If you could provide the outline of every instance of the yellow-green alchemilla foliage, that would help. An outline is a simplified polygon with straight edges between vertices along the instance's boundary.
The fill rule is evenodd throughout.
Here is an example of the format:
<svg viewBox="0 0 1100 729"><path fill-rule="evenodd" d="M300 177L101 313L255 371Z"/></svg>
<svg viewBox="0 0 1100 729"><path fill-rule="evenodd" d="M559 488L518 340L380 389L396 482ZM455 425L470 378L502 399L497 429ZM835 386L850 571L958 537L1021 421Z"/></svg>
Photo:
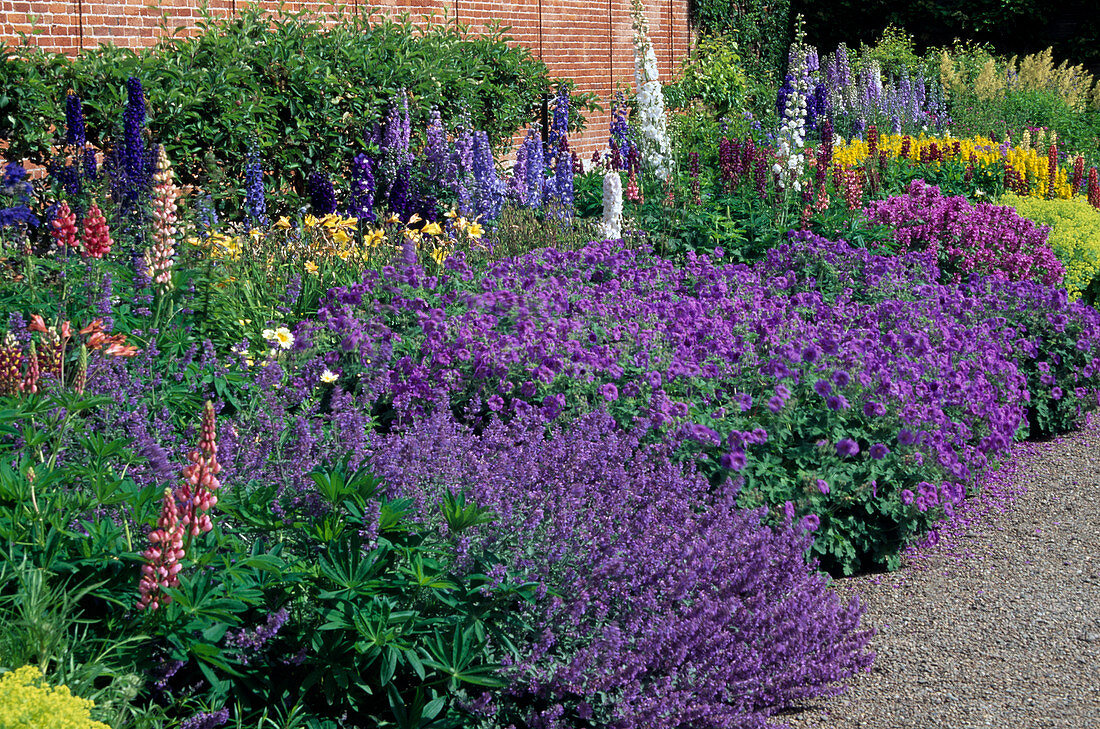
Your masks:
<svg viewBox="0 0 1100 729"><path fill-rule="evenodd" d="M1081 196L1070 199L1055 199L1049 200L1032 197L1021 197L1014 194L1006 194L1000 198L1001 204L1013 206L1020 215L1040 224L1051 226L1049 241L1052 249L1065 266L1066 272L1064 284L1071 299L1078 299L1100 271L1100 211L1090 205L1085 197Z"/></svg>
<svg viewBox="0 0 1100 729"><path fill-rule="evenodd" d="M45 682L39 669L34 666L25 666L0 676L0 729L110 729L109 725L91 720L90 710L94 705L92 701L72 695L67 685L52 687Z"/></svg>

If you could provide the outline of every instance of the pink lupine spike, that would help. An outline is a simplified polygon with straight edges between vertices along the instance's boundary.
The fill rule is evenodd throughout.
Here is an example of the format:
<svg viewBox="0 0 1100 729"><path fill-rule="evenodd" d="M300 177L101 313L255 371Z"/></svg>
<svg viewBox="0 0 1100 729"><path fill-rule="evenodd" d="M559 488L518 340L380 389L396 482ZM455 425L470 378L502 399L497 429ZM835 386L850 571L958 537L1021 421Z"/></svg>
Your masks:
<svg viewBox="0 0 1100 729"><path fill-rule="evenodd" d="M163 590L179 585L178 574L182 566L181 561L185 555L183 544L183 525L179 522L176 500L170 488L165 488L161 513L157 523L158 528L149 534L150 546L142 555L146 562L142 567L142 574L138 588L140 596L137 605L139 610L149 609L154 611L172 600Z"/></svg>
<svg viewBox="0 0 1100 729"><path fill-rule="evenodd" d="M50 223L50 233L59 248L68 249L75 249L77 241L77 234L76 217L66 201L62 201L58 206L54 219Z"/></svg>

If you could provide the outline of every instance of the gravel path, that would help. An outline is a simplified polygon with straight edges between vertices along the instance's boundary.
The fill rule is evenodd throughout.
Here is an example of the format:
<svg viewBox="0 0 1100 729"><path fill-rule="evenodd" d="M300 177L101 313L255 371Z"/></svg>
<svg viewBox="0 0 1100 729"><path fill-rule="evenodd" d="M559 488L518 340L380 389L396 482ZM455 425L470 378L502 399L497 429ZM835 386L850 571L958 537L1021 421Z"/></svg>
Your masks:
<svg viewBox="0 0 1100 729"><path fill-rule="evenodd" d="M941 532L938 544L908 550L901 571L838 580L835 587L843 598L857 594L867 607L863 622L879 631L871 643L878 656L870 672L856 677L847 693L777 718L795 727L914 729L986 727L1100 729L1100 427L1094 425L1047 444L1019 444L1011 463L988 479L980 498L972 499Z"/></svg>

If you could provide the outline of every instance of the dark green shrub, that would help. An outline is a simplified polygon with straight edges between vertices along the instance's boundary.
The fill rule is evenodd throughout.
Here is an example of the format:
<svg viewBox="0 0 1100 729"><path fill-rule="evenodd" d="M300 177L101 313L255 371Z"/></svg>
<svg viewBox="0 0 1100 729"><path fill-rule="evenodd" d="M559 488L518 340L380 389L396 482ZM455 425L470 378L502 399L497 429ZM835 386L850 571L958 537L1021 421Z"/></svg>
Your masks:
<svg viewBox="0 0 1100 729"><path fill-rule="evenodd" d="M522 47L509 47L502 29L493 26L486 35L474 36L463 25L432 25L419 31L410 22L351 15L325 31L317 20L303 14L268 14L254 7L231 19L205 18L198 23L204 32L194 38L175 38L140 52L105 45L71 60L29 49L25 60L8 56L0 81L0 133L10 141L12 156L42 163L48 161L51 124L63 131L65 90L74 89L83 99L92 143L107 145L125 102L125 80L132 75L142 80L149 109L151 134L167 148L183 184L201 184L212 177L238 178L253 136L275 187L302 190L304 179L315 165L335 170L368 145L362 132L383 121L389 104L403 89L409 92L414 129L421 126L432 106L441 109L445 123L465 115L475 128L486 131L498 147L531 118L532 107L550 85L545 65Z"/></svg>

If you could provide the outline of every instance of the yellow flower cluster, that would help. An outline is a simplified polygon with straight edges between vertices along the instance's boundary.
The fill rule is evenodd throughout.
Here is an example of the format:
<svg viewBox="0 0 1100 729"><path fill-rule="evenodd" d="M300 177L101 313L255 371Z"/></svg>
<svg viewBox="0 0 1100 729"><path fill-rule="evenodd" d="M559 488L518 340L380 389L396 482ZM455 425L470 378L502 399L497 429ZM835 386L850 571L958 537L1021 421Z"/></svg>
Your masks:
<svg viewBox="0 0 1100 729"><path fill-rule="evenodd" d="M1093 208L1083 196L1065 200L1046 200L1007 194L1000 198L999 203L1014 207L1020 215L1033 221L1051 227L1050 246L1066 268L1065 286L1070 299L1077 299L1100 271L1100 210Z"/></svg>
<svg viewBox="0 0 1100 729"><path fill-rule="evenodd" d="M95 705L92 701L72 695L67 686L50 687L44 680L39 669L34 666L25 666L0 676L0 728L5 729L111 729L107 724L90 720L90 709Z"/></svg>
<svg viewBox="0 0 1100 729"><path fill-rule="evenodd" d="M922 134L918 137L910 137L908 159L918 161L922 158L922 150L927 150L934 144L943 154L945 160L956 161L966 164L973 158L977 168L985 168L1002 165L1006 161L1017 171L1028 185L1030 195L1045 198L1050 184L1050 177L1046 150L1028 149L1012 146L1003 153L1001 145L986 137L979 136L970 138L934 137ZM864 140L855 139L837 145L834 150L834 162L847 168L862 164L868 156L868 145ZM901 158L905 137L900 135L885 134L880 137L879 148L887 153L888 158ZM1073 197L1067 169L1059 166L1054 181L1055 197L1064 199ZM958 153L953 152L955 143L959 145ZM929 162L936 166L940 162Z"/></svg>
<svg viewBox="0 0 1100 729"><path fill-rule="evenodd" d="M206 254L217 260L239 261L242 255L264 258L264 243L275 243L281 255L289 255L304 261L304 269L311 274L319 274L319 263L336 258L344 262L369 262L372 256L390 240L395 248L410 240L419 249L430 241L429 256L441 265L451 253L455 242L439 223L432 222L415 227L424 220L416 213L407 222L393 214L379 227L364 229L360 242L356 235L359 222L356 218L346 218L332 213L319 218L311 215L304 216L300 236L288 233L296 226L286 217L280 217L272 226L284 234L274 237L255 228L246 235L232 236L213 232L206 241L193 237L188 239L191 245L203 248ZM477 221L469 221L452 210L445 216L450 220L446 228L470 245L479 242L485 231Z"/></svg>

